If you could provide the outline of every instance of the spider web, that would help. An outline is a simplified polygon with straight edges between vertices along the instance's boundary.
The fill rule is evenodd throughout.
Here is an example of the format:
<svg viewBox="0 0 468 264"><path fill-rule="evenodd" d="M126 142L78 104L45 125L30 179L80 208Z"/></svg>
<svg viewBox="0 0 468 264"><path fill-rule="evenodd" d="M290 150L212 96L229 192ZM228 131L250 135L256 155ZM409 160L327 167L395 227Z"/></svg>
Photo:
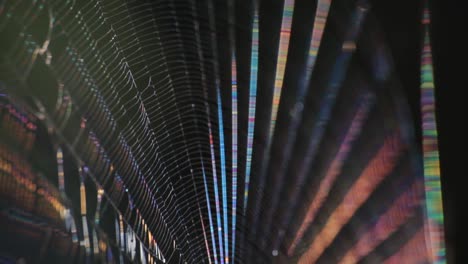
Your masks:
<svg viewBox="0 0 468 264"><path fill-rule="evenodd" d="M138 249L141 263L194 263L265 262L282 251L283 257L306 263L340 258L358 260L368 256L381 244L392 244L391 236L395 230L405 230L413 214L422 218L418 201L423 198L417 166L407 164L415 161L405 128L407 122L394 102L393 91L374 88L391 79L387 54L373 48L377 44L365 23L367 8L364 1L349 3L337 1L334 10L331 1L321 0L314 4L289 0L272 3L272 7L256 0L248 4L237 1L151 0L35 1L0 1L0 31L9 41L0 44L1 56L0 75L13 89L12 94L27 98L37 116L47 124L49 131L72 155L79 167L82 190L86 176L90 176L98 188L96 213L92 217L82 210L83 222L90 218L98 224L107 205L112 209L117 245L133 257ZM361 31L366 31L370 44L364 44L363 55L368 49L374 67L370 74L353 59ZM355 247L342 247L341 256L334 257L335 243L350 244L342 231L350 228L350 222L362 231ZM87 252L98 252L96 230L83 234ZM419 231L413 238L396 256L425 243ZM61 166L60 189L67 179ZM370 214L379 215L377 220L361 221ZM85 205L87 193L83 191L81 203ZM424 258L428 252L422 251L416 258ZM64 157L59 148L56 157ZM387 183L395 188L383 189ZM380 240L371 240L378 233ZM382 202L377 207L372 201ZM0 85L0 97L4 90Z"/></svg>

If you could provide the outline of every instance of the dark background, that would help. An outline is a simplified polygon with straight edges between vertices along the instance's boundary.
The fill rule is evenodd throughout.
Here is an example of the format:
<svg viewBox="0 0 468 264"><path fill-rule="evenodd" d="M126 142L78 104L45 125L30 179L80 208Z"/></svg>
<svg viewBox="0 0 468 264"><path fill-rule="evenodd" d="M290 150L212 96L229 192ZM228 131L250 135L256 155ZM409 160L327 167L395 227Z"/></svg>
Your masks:
<svg viewBox="0 0 468 264"><path fill-rule="evenodd" d="M464 167L466 154L465 141L462 133L466 125L466 102L463 102L463 91L466 86L465 77L467 73L462 73L463 65L463 55L465 48L462 40L467 28L466 15L462 14L464 8L460 5L456 5L454 1L439 1L432 2L433 18L432 35L436 93L436 104L439 135L439 143L442 177L442 186L444 203L446 236L448 255L453 254L452 263L462 263L466 261L466 251L463 240L464 228L461 221L464 208L461 196L461 189L464 183L463 179L467 172Z"/></svg>

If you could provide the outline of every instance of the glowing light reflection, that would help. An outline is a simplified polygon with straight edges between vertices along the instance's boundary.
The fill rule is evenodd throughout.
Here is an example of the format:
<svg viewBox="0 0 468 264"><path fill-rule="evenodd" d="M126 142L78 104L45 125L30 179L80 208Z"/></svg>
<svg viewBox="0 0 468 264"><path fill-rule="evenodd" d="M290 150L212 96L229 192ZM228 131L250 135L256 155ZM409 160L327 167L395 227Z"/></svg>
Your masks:
<svg viewBox="0 0 468 264"><path fill-rule="evenodd" d="M418 181L414 183L411 187L396 199L387 211L380 216L373 226L368 229L365 233L360 236L358 241L344 256L339 262L344 264L357 263L360 259L368 254L384 241L392 234L412 216L414 215L415 211L419 204L423 188L422 183Z"/></svg>
<svg viewBox="0 0 468 264"><path fill-rule="evenodd" d="M248 122L247 143L246 166L245 178L244 195L244 204L243 209L245 214L247 208L249 191L250 177L251 168L252 152L255 121L256 100L257 90L258 59L259 39L259 21L258 8L254 3L254 16L252 30L252 44L251 59L250 76L249 103Z"/></svg>
<svg viewBox="0 0 468 264"><path fill-rule="evenodd" d="M354 141L361 132L362 127L366 119L371 105L373 101L373 97L369 94L366 94L362 102L354 117L348 130L333 161L331 163L326 174L320 183L317 193L309 206L305 217L288 250L288 255L292 255L298 243L307 229L314 220L318 210L326 199L336 179L341 172L343 164L347 159L352 148Z"/></svg>
<svg viewBox="0 0 468 264"><path fill-rule="evenodd" d="M430 246L429 251L432 257L431 261L434 263L445 263L444 226L441 185L440 180L440 166L438 148L437 129L435 111L435 100L434 95L435 91L432 62L432 54L429 33L430 16L427 1L424 10L422 25L424 25L424 43L421 61L421 105L423 137L424 180L426 193L426 206L428 221L428 235Z"/></svg>
<svg viewBox="0 0 468 264"><path fill-rule="evenodd" d="M335 238L342 227L346 224L356 211L368 198L377 186L393 169L397 163L397 159L404 147L401 142L398 134L389 136L385 141L384 144L373 159L369 163L356 181L348 191L342 201L329 217L327 221L306 252L300 258L299 263L314 263Z"/></svg>
<svg viewBox="0 0 468 264"><path fill-rule="evenodd" d="M387 264L401 264L403 259L405 263L429 263L428 255L426 249L424 227L421 227L419 231L396 253L387 259L382 263Z"/></svg>
<svg viewBox="0 0 468 264"><path fill-rule="evenodd" d="M294 0L285 0L284 2L280 36L280 40L276 70L274 89L272 109L271 114L270 131L270 135L269 140L271 141L273 133L275 128L277 116L283 84L285 70L288 53L290 37L292 19L294 11Z"/></svg>

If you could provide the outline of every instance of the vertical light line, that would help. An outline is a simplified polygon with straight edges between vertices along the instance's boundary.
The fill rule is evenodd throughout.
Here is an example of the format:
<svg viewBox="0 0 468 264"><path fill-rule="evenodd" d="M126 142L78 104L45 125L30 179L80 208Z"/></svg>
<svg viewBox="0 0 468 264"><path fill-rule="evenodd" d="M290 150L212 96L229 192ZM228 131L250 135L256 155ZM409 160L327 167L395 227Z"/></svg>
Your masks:
<svg viewBox="0 0 468 264"><path fill-rule="evenodd" d="M430 17L427 0L425 4L422 23L424 27L424 43L421 61L421 102L423 145L424 175L424 179L426 194L426 209L428 221L427 227L430 244L429 252L431 255L433 263L445 263L445 251L443 229L444 225L442 199L440 176L440 166L438 148L437 130L435 112L435 88L433 78L432 53L431 48L429 32Z"/></svg>
<svg viewBox="0 0 468 264"><path fill-rule="evenodd" d="M219 247L220 251L220 255L221 263L225 264L224 263L223 241L221 217L220 201L219 197L218 182L216 168L216 163L214 151L214 144L213 135L211 129L211 124L209 123L208 122L209 132L210 151L211 157L211 162L213 174L213 181L215 196L215 203L216 215L218 230Z"/></svg>
<svg viewBox="0 0 468 264"><path fill-rule="evenodd" d="M79 242L78 241L78 237L76 224L73 217L72 218L71 213L68 214L71 221L71 227L72 241L75 243Z"/></svg>
<svg viewBox="0 0 468 264"><path fill-rule="evenodd" d="M120 229L119 220L116 216L115 221L115 230L117 246L119 247L119 251L118 251L120 263L123 263L122 251L120 247L122 239L121 240ZM150 255L149 251L148 254L149 255Z"/></svg>
<svg viewBox="0 0 468 264"><path fill-rule="evenodd" d="M95 224L99 224L100 218L100 210L102 201L102 197L104 193L104 190L100 187L98 187L97 196L97 204L95 214Z"/></svg>
<svg viewBox="0 0 468 264"><path fill-rule="evenodd" d="M235 250L236 232L237 198L237 175L238 143L238 118L237 85L237 67L236 62L235 53L233 50L232 59L231 71L232 93L232 251L232 262L234 263Z"/></svg>
<svg viewBox="0 0 468 264"><path fill-rule="evenodd" d="M200 222L202 226L203 235L205 243L206 253L207 251L208 260L209 264L212 264L211 254L207 235L203 216L201 206L200 208L199 193L196 186L193 171L193 169L190 169L191 174L192 178L192 182L196 197L197 197L197 205L199 213ZM202 173L204 185L205 191L204 191L208 204L209 204L208 196L208 192L206 182L206 177L204 173L204 167ZM211 215L209 215L210 224L210 228L212 237L213 237L212 225L211 220ZM209 214L211 214L210 208L208 206ZM203 167L203 162L201 162L201 163ZM201 156L201 151L200 153L200 158Z"/></svg>
<svg viewBox="0 0 468 264"><path fill-rule="evenodd" d="M209 244L207 239L205 227L202 215L200 206L198 206L200 220L201 222L202 228L205 244L205 246L207 250L208 259L209 263L210 264L212 263L211 258L211 256L209 248ZM210 222L210 228L212 231L212 227Z"/></svg>
<svg viewBox="0 0 468 264"><path fill-rule="evenodd" d="M122 264L124 263L123 258L123 256L125 252L125 236L124 227L123 218L119 211L118 216L119 214L119 225L120 243L120 251L121 249L120 255L120 259Z"/></svg>
<svg viewBox="0 0 468 264"><path fill-rule="evenodd" d="M58 167L58 177L59 189L62 193L65 192L64 172L63 165L63 152L60 147L59 148L58 146L56 155Z"/></svg>
<svg viewBox="0 0 468 264"><path fill-rule="evenodd" d="M229 0L228 5L229 33L231 49L231 94L232 122L232 192L232 212L231 237L232 241L231 248L231 262L235 264L235 246L236 242L237 204L237 184L238 150L238 108L237 75L237 71L235 31L235 11L234 0Z"/></svg>
<svg viewBox="0 0 468 264"><path fill-rule="evenodd" d="M266 135L267 141L264 150L264 156L262 160L259 176L259 196L254 207L254 217L258 216L256 212L262 199L266 171L268 167L270 159L270 152L273 139L277 116L283 83L288 53L291 29L292 19L294 11L294 0L285 0L283 4L283 9L279 43L277 63L275 71L275 81L274 85L272 107L270 115L270 128ZM256 217L254 221L254 226L258 225Z"/></svg>
<svg viewBox="0 0 468 264"><path fill-rule="evenodd" d="M250 179L252 151L254 131L256 103L257 87L258 61L259 37L259 19L257 3L258 2L254 1L254 16L252 28L252 41L251 62L250 75L249 98L248 127L247 140L246 170L245 175L244 198L244 203L243 210L245 216L246 209L247 209Z"/></svg>
<svg viewBox="0 0 468 264"><path fill-rule="evenodd" d="M147 262L146 263L146 259L145 255L146 255L144 250L143 245L144 244L140 243L140 261L142 264L146 264Z"/></svg>
<svg viewBox="0 0 468 264"><path fill-rule="evenodd" d="M329 9L331 4L331 0L319 0L317 6L314 22L313 26L312 37L309 49L309 54L307 62L307 68L306 81L303 86L306 86L308 85L314 68L316 59L321 42L325 27L329 12ZM306 87L301 88L305 90Z"/></svg>
<svg viewBox="0 0 468 264"><path fill-rule="evenodd" d="M278 108L279 108L281 93L283 85L284 77L288 53L290 37L292 20L293 15L294 11L294 0L285 0L284 2L282 18L279 47L278 51L278 55L275 78L274 90L272 108L271 115L270 132L269 141L271 142L276 123Z"/></svg>
<svg viewBox="0 0 468 264"><path fill-rule="evenodd" d="M58 146L56 155L58 167L58 177L59 189L61 193L65 193L65 181L64 176L63 157L63 153L62 149ZM73 240L75 243L76 229L73 218L72 216L69 208L67 208L64 215L66 228L72 232Z"/></svg>
<svg viewBox="0 0 468 264"><path fill-rule="evenodd" d="M94 221L96 226L99 225L100 217L100 211L102 199L103 193L104 195L104 190L100 187L98 187L97 196L97 202L95 214L95 219ZM95 229L93 231L93 240L94 254L98 254L99 253L98 240L97 233Z"/></svg>
<svg viewBox="0 0 468 264"><path fill-rule="evenodd" d="M211 215L211 211L210 198L208 194L209 192L208 185L206 179L205 168L203 163L203 159L201 158L202 162L202 166L203 180L205 187L206 205L207 203L208 209L208 216L210 220L211 241L213 245L213 252L215 263L218 263L218 257L216 249L216 240L213 228L213 219ZM216 216L218 226L220 226L219 215L219 201L216 195L217 195L217 189L218 191L216 176L214 176L214 181L216 201ZM210 134L210 150L212 158L213 158L213 147L211 143L212 142L211 131L211 126L209 123L208 126ZM219 230L218 232L218 238L220 237ZM222 247L220 244L220 248L222 251ZM213 173L216 175L216 172Z"/></svg>
<svg viewBox="0 0 468 264"><path fill-rule="evenodd" d="M87 256L89 256L91 252L89 237L89 233L87 219L87 214L86 197L86 193L84 181L84 175L81 167L79 167L80 185L81 214L82 219L83 231L83 244L81 244L85 247L86 255Z"/></svg>
<svg viewBox="0 0 468 264"><path fill-rule="evenodd" d="M218 49L216 39L216 24L214 20L215 16L213 2L209 0L208 4L209 16L208 15L211 35L211 42L212 46L214 77L217 100L218 127L219 135L221 166L221 180L222 202L222 213L224 240L224 259L222 253L221 258L222 258L221 262L229 263L229 237L228 220L229 222L228 214L228 210L227 193L225 151L224 128L223 120L222 103L221 97L219 73L218 68Z"/></svg>
<svg viewBox="0 0 468 264"><path fill-rule="evenodd" d="M220 90L218 85L217 89L218 111L219 132L220 142L221 167L222 183L222 191L223 215L224 231L224 241L225 259L226 263L229 263L229 253L228 249L229 245L228 240L228 216L227 193L226 173L225 158L225 147L224 134L223 121Z"/></svg>

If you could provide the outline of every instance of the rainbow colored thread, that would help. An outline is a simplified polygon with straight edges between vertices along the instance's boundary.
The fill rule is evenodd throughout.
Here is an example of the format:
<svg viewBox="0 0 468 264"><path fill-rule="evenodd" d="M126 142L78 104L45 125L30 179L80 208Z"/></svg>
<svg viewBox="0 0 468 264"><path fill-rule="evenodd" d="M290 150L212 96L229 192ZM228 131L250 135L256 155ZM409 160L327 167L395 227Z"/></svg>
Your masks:
<svg viewBox="0 0 468 264"><path fill-rule="evenodd" d="M435 87L433 77L432 54L429 33L430 16L427 1L424 10L422 22L424 26L424 43L421 61L421 104L422 122L423 144L424 180L426 199L425 199L428 222L427 224L428 236L430 243L430 247L429 251L432 263L445 263L445 252L443 228L444 224L441 187L440 178L440 168L435 111L435 97L434 99Z"/></svg>
<svg viewBox="0 0 468 264"><path fill-rule="evenodd" d="M243 209L245 214L247 207L249 190L250 178L252 156L253 138L254 134L255 118L256 103L257 87L258 63L259 41L259 22L258 7L254 3L254 17L252 29L252 44L251 59L250 78L249 101L248 123L247 142L246 169L245 177L244 198L244 205Z"/></svg>

